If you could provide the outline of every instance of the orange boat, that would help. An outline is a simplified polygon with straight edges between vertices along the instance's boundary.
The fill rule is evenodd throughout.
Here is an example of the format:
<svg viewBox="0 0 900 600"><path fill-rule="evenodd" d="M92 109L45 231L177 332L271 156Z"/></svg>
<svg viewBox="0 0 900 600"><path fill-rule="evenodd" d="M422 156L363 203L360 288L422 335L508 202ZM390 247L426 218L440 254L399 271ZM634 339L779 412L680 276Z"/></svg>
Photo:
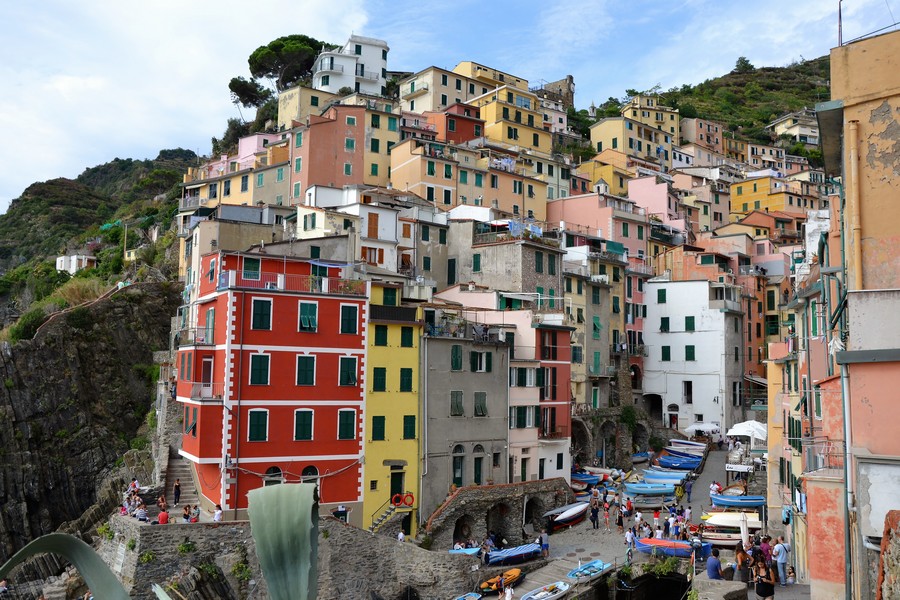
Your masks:
<svg viewBox="0 0 900 600"><path fill-rule="evenodd" d="M489 594L497 594L501 591L500 584L501 578L503 581L503 589L516 585L524 579L525 575L521 569L517 568L513 568L506 571L500 575L496 576L485 581L480 584L479 589L480 593L484 595Z"/></svg>

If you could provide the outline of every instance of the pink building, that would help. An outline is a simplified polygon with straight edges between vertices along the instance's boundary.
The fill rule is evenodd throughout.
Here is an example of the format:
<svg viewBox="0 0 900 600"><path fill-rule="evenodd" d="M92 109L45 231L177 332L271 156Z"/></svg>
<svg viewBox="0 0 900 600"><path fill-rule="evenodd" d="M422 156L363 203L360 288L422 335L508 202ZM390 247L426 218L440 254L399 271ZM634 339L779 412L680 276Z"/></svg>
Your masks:
<svg viewBox="0 0 900 600"><path fill-rule="evenodd" d="M700 118L682 118L679 124L680 136L683 143L693 143L713 151L719 154L724 154L724 146L723 142L724 138L725 128L724 124L707 120Z"/></svg>
<svg viewBox="0 0 900 600"><path fill-rule="evenodd" d="M657 217L663 224L684 232L694 231L691 218L677 196L671 188L671 184L660 176L651 176L633 179L628 181L628 198L638 206L644 209L648 215Z"/></svg>

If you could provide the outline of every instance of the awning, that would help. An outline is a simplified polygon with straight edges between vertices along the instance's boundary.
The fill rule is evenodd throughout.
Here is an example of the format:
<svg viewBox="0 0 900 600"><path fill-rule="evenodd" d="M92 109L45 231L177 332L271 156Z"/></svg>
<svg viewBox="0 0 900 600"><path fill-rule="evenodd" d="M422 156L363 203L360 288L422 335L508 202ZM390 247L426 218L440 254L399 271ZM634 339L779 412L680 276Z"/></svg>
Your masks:
<svg viewBox="0 0 900 600"><path fill-rule="evenodd" d="M207 182L199 182L201 183L196 183L188 184L184 185L184 188L188 190L197 189L205 186L209 183Z"/></svg>
<svg viewBox="0 0 900 600"><path fill-rule="evenodd" d="M502 292L501 290L500 295L506 298L510 298L525 301L536 301L538 294L528 294L508 292Z"/></svg>
<svg viewBox="0 0 900 600"><path fill-rule="evenodd" d="M744 378L745 380L760 386L767 387L768 385L767 379L750 375L745 375Z"/></svg>

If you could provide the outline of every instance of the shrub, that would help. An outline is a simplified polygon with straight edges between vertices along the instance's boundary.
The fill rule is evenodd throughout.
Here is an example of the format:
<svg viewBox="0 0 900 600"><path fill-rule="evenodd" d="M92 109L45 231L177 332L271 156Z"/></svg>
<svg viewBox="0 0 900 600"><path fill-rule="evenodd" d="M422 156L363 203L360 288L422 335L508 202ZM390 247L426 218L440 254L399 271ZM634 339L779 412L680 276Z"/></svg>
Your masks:
<svg viewBox="0 0 900 600"><path fill-rule="evenodd" d="M215 563L207 562L202 563L198 566L198 570L206 577L213 580L218 580L220 577L220 571L218 567Z"/></svg>
<svg viewBox="0 0 900 600"><path fill-rule="evenodd" d="M196 551L196 544L192 541L186 538L183 542L178 545L178 550L179 554L185 554Z"/></svg>
<svg viewBox="0 0 900 600"><path fill-rule="evenodd" d="M21 340L29 340L33 338L38 328L46 321L48 317L43 307L38 307L30 310L21 316L17 322L10 328L9 333L10 341L14 344Z"/></svg>
<svg viewBox="0 0 900 600"><path fill-rule="evenodd" d="M135 550L136 546L136 541L134 538L130 538L132 539L129 539L126 545L127 549L131 551Z"/></svg>
<svg viewBox="0 0 900 600"><path fill-rule="evenodd" d="M155 554L151 551L146 551L141 553L137 561L141 564L147 564L155 560Z"/></svg>
<svg viewBox="0 0 900 600"><path fill-rule="evenodd" d="M241 582L246 582L250 580L252 576L252 572L247 562L244 561L235 563L231 569L231 575Z"/></svg>
<svg viewBox="0 0 900 600"><path fill-rule="evenodd" d="M97 532L100 536L105 538L110 541L114 539L115 534L111 527L108 523L104 523L97 527Z"/></svg>
<svg viewBox="0 0 900 600"><path fill-rule="evenodd" d="M77 277L71 279L55 291L54 295L60 297L65 300L68 306L75 306L99 298L105 291L106 286L97 277Z"/></svg>

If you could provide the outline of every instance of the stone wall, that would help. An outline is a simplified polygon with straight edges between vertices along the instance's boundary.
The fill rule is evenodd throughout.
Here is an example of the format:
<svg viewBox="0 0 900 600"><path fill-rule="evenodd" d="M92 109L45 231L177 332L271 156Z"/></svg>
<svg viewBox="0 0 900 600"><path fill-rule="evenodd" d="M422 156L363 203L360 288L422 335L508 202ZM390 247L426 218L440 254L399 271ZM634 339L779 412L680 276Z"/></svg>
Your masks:
<svg viewBox="0 0 900 600"><path fill-rule="evenodd" d="M888 512L885 519L885 527L881 547L881 557L877 575L876 600L887 600L900 598L900 511L894 510Z"/></svg>
<svg viewBox="0 0 900 600"><path fill-rule="evenodd" d="M432 539L433 548L446 550L452 547L454 539L473 538L479 542L492 529L508 541L509 545L518 545L531 538L535 530L541 527L540 516L547 511L574 501L570 488L562 478L551 479L498 485L464 487L455 491L431 517L426 524L426 532ZM523 514L527 522L524 537L522 528Z"/></svg>

